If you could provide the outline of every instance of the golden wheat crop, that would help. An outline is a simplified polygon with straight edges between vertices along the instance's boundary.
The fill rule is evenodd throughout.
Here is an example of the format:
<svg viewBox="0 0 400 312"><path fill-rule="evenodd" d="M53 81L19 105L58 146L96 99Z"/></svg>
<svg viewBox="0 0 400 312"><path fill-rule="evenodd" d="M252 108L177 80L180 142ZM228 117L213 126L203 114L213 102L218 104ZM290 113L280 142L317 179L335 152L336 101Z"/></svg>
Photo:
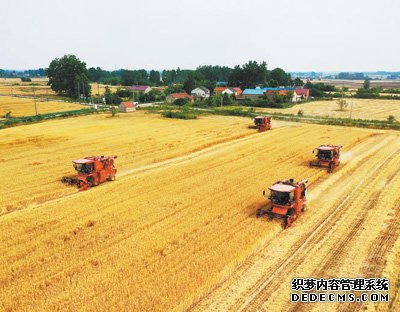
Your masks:
<svg viewBox="0 0 400 312"><path fill-rule="evenodd" d="M350 118L350 112L353 119L363 119L386 120L389 115L393 115L398 120L400 120L400 100L366 99L346 99L348 106L344 111L340 111L337 101L315 101L302 104L298 104L286 109L276 109L264 108L266 109L255 108L259 111L274 113L285 113L296 114L300 110L304 111L304 115L321 116L346 118Z"/></svg>
<svg viewBox="0 0 400 312"><path fill-rule="evenodd" d="M194 121L170 120L139 112L114 118L104 115L88 116L6 129L0 132L0 175L2 179L0 190L0 204L3 214L0 218L0 251L0 310L103 310L116 309L142 311L182 310L207 293L226 277L271 235L279 235L280 227L275 223L262 221L254 217L255 212L265 200L261 195L262 191L278 179L309 177L311 184L329 176L326 171L308 166L312 149L322 143L343 144L349 151L375 135L378 131L280 122L274 121L272 132L259 133L247 128L251 119L231 117L207 117ZM85 156L117 153L117 180L82 192L58 182L61 176L73 173L71 160Z"/></svg>
<svg viewBox="0 0 400 312"><path fill-rule="evenodd" d="M11 115L15 117L24 116L30 116L35 115L35 100L32 98L20 98L8 96L0 96L0 119L6 112L11 112ZM49 100L49 101L44 100L36 99L36 106L38 114L43 114L48 113L65 111L82 109L86 106L71 103L54 101Z"/></svg>
<svg viewBox="0 0 400 312"><path fill-rule="evenodd" d="M21 82L20 78L0 78L0 94L7 94L31 96L35 95L39 97L50 97L55 98L59 97L50 87L48 84L48 78L32 78L32 82ZM116 92L118 88L122 88L119 86L115 86L107 85L103 84L91 83L91 92L93 97L96 98L97 94L103 95L105 91L106 86L108 86L112 92Z"/></svg>

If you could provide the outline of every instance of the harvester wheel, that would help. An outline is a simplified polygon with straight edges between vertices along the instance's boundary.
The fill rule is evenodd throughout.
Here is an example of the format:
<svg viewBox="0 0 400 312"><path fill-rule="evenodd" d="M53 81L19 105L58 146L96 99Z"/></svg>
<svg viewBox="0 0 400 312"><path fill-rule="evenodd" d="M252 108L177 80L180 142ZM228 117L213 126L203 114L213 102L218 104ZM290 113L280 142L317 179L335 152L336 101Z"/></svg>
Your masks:
<svg viewBox="0 0 400 312"><path fill-rule="evenodd" d="M305 212L307 209L307 205L303 204L303 206L301 210L303 212Z"/></svg>
<svg viewBox="0 0 400 312"><path fill-rule="evenodd" d="M333 172L335 168L335 165L332 161L329 165L329 169L328 172L331 173Z"/></svg>
<svg viewBox="0 0 400 312"><path fill-rule="evenodd" d="M294 216L295 214L295 210L293 208L289 208L291 209L288 209L287 214L289 216Z"/></svg>
<svg viewBox="0 0 400 312"><path fill-rule="evenodd" d="M293 220L294 222L294 217L290 216L289 215L286 219L285 217L284 228L285 229L286 229L292 226Z"/></svg>

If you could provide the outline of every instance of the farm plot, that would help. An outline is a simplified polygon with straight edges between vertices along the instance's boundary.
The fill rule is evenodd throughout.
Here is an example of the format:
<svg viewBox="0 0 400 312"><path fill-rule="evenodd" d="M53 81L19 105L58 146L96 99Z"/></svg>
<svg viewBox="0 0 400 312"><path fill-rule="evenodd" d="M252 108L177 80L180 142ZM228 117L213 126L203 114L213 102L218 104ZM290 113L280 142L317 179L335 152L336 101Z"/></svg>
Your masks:
<svg viewBox="0 0 400 312"><path fill-rule="evenodd" d="M380 131L275 122L273 131L260 133L247 129L248 119L229 117L208 117L193 121L169 120L143 114L133 114L109 119L102 115L54 121L5 130L7 157L2 164L16 172L24 167L23 159L41 159L38 170L26 170L14 176L15 184L10 188L11 179L2 184L2 196L16 188L7 203L26 202L25 208L0 217L0 282L0 308L15 310L101 310L120 309L142 311L182 310L188 307L215 310L233 307L254 309L263 308L263 297L245 306L247 298L262 296L273 288L262 287L279 260L290 262L287 251L298 251L300 257L316 258L306 260L308 270L314 273L321 261L329 262L319 274L337 274L340 261L356 261L353 266L347 263L343 266L344 273L355 274L362 262L369 263L368 272L377 273L384 271L391 279L398 272L393 261L368 261L378 251L384 259L392 259L399 242L397 230L391 231L391 242L384 242L384 225L392 220L393 203L399 198L396 189L400 181L400 174L397 169L400 159L398 134ZM309 210L288 230L283 232L279 223L256 219L255 212L264 202L261 191L277 180L291 177L297 179L308 177L311 185ZM70 160L88 154L97 154L119 154L117 180L83 192L58 184L58 177L68 173L67 166ZM324 170L308 167L313 147L325 142L345 144L343 164L333 176ZM272 292L271 304L278 309L288 305L284 294ZM276 273L285 280L296 273L295 269ZM389 246L383 250L373 250L372 240L383 240L378 246ZM394 186L393 191L386 190L380 180L384 179ZM373 196L377 200L362 214L366 202ZM370 225L384 203L383 217ZM329 232L323 232L316 226L325 221ZM311 230L317 237L310 242L305 239ZM342 250L338 245L347 239L350 245ZM235 281L244 282L241 289L233 287ZM345 257L358 252L359 258ZM27 184L35 190L24 191ZM354 228L359 229L353 234L348 233ZM366 183L365 188L360 188L361 182ZM365 220L361 226L357 218ZM368 234L366 241L360 236Z"/></svg>
<svg viewBox="0 0 400 312"><path fill-rule="evenodd" d="M8 96L0 96L0 115L1 117L8 112L11 112L13 117L30 116L35 115L35 100L32 98L20 98ZM39 114L58 112L64 111L75 110L85 108L85 106L77 104L62 102L54 101L36 100L36 106Z"/></svg>
<svg viewBox="0 0 400 312"><path fill-rule="evenodd" d="M4 94L8 95L10 94L14 95L33 96L35 95L39 97L48 97L46 96L56 97L55 93L47 84L49 79L45 78L32 78L32 82L23 82L18 78L0 78L0 94Z"/></svg>
<svg viewBox="0 0 400 312"><path fill-rule="evenodd" d="M363 99L346 99L348 106L344 111L340 111L336 101L318 101L295 105L290 108L285 109L255 108L259 111L263 111L273 113L283 113L296 114L300 109L306 115L342 118L349 118L351 109L351 105L353 102L353 108L351 114L353 119L363 119L386 120L389 115L393 115L398 120L400 120L400 100Z"/></svg>

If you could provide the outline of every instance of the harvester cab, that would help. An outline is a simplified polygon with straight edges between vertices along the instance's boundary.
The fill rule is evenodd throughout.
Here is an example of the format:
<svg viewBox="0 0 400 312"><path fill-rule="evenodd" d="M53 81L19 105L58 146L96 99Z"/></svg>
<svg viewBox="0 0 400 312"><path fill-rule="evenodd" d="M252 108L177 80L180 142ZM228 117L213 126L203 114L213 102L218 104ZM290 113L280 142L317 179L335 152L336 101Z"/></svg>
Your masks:
<svg viewBox="0 0 400 312"><path fill-rule="evenodd" d="M306 193L307 190L306 183L308 183L308 179L298 182L294 182L293 178L288 180L280 181L277 182L269 188L269 196L268 198L270 201L268 205L258 210L255 217L267 216L270 220L275 219L279 219L283 220L283 227L286 228L290 227L294 221L298 218L301 213L305 211ZM266 196L266 191L264 191L262 195Z"/></svg>
<svg viewBox="0 0 400 312"><path fill-rule="evenodd" d="M85 190L93 186L96 186L107 181L111 181L115 180L115 175L117 171L114 165L114 160L118 156L92 156L73 161L73 166L77 173L77 177L63 177L60 182L66 183L72 185L77 185L80 191Z"/></svg>
<svg viewBox="0 0 400 312"><path fill-rule="evenodd" d="M339 166L340 162L340 149L344 146L340 145L320 145L320 146L313 150L313 153L317 152L316 153L317 160L313 161L310 162L310 166L324 167L327 168L329 173L332 173L337 166Z"/></svg>
<svg viewBox="0 0 400 312"><path fill-rule="evenodd" d="M254 125L249 126L249 128L254 129L258 129L259 132L263 132L271 129L271 122L272 116L257 116L252 120L254 121Z"/></svg>

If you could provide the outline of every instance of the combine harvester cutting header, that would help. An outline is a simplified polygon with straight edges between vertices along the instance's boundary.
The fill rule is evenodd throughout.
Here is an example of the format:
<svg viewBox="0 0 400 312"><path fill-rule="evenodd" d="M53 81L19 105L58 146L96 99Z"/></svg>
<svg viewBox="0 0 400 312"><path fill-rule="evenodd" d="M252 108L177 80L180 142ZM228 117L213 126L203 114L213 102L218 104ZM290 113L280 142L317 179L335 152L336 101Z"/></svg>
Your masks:
<svg viewBox="0 0 400 312"><path fill-rule="evenodd" d="M317 151L317 160L309 162L310 167L314 166L319 167L323 167L328 168L328 172L331 173L333 172L335 168L339 166L340 162L340 149L344 146L340 145L321 145L312 151L314 154L316 149Z"/></svg>
<svg viewBox="0 0 400 312"><path fill-rule="evenodd" d="M61 180L61 182L70 184L71 185L77 185L80 191L86 190L93 186L96 186L107 181L111 181L115 180L115 175L117 171L114 165L114 160L118 156L90 156L92 157L87 157L73 161L73 165L78 174L77 177L68 177L64 176Z"/></svg>
<svg viewBox="0 0 400 312"><path fill-rule="evenodd" d="M258 132L263 132L271 129L271 122L272 116L257 116L252 120L254 121L254 125L249 126L250 129L258 129Z"/></svg>
<svg viewBox="0 0 400 312"><path fill-rule="evenodd" d="M294 221L300 216L301 212L304 212L306 208L305 201L306 203L306 194L308 179L303 180L295 183L293 179L290 179L277 182L269 188L270 194L268 198L271 202L267 206L258 210L255 217L267 216L270 220L275 219L283 219L283 226L285 229L291 226ZM266 192L264 190L262 195L266 196Z"/></svg>

